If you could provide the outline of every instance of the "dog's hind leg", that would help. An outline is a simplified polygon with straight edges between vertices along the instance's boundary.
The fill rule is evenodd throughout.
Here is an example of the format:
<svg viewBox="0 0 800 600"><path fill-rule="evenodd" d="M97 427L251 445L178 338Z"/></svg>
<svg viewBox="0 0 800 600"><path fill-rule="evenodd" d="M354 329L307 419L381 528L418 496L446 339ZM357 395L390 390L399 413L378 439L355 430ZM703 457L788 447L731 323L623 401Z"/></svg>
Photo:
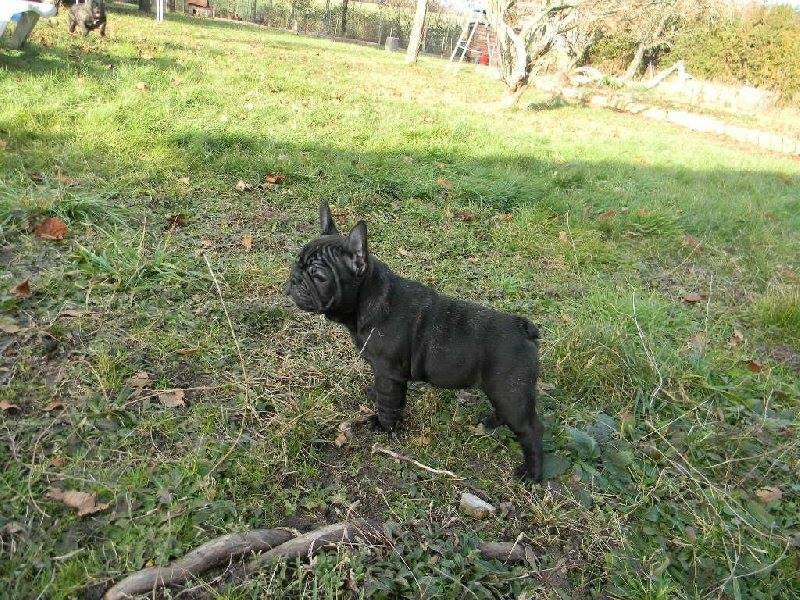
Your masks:
<svg viewBox="0 0 800 600"><path fill-rule="evenodd" d="M536 412L535 390L534 385L510 386L506 383L500 381L494 388L486 390L499 421L510 428L522 448L524 462L514 473L519 477L540 482L542 479L542 467L543 457L542 440L544 428Z"/></svg>
<svg viewBox="0 0 800 600"><path fill-rule="evenodd" d="M531 479L537 482L542 482L542 473L543 451L542 447L543 425L536 415L531 423L526 422L522 423L509 424L510 428L515 435L522 448L524 460L523 464L515 470L515 475L524 479Z"/></svg>

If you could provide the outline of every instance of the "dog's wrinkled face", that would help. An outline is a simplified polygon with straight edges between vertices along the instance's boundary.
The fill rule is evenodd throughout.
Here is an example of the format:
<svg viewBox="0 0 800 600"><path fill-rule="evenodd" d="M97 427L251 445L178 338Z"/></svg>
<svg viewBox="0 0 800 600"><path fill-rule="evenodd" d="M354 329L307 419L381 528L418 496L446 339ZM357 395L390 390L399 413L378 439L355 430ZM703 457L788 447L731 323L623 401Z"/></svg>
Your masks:
<svg viewBox="0 0 800 600"><path fill-rule="evenodd" d="M285 287L287 293L301 310L325 314L346 314L354 311L360 285L368 265L366 226L361 220L347 237L340 234L332 218L328 205L324 202L320 208L321 235L307 244L301 249Z"/></svg>

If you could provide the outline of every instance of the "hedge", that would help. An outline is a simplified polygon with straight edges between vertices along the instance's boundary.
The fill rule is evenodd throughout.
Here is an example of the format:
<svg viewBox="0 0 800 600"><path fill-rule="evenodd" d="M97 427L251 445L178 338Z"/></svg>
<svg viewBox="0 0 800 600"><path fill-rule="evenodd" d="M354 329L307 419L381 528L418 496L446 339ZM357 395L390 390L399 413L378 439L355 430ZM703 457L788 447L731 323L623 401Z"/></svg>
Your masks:
<svg viewBox="0 0 800 600"><path fill-rule="evenodd" d="M658 68L664 68L681 59L686 62L688 72L695 76L730 83L744 83L778 91L787 99L800 99L800 13L787 6L753 7L743 10L734 18L713 22L708 21L680 22L671 43L654 48L646 55L644 64L651 62ZM636 40L620 35L601 38L589 53L589 62L606 72L622 72L633 57L636 47Z"/></svg>

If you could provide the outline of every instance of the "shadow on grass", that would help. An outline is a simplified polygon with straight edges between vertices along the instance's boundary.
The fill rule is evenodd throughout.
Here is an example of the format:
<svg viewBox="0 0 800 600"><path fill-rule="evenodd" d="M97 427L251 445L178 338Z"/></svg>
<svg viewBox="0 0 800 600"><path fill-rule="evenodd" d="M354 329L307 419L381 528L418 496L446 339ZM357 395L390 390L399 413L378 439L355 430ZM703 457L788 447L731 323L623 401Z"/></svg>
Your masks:
<svg viewBox="0 0 800 600"><path fill-rule="evenodd" d="M321 198L352 204L356 211L388 209L396 201L412 198L455 207L467 206L506 213L522 208L542 208L554 215L572 214L575 218L590 218L604 232L630 230L639 234L678 233L678 228L693 233L710 234L742 251L749 237L754 244L762 237L782 236L786 249L799 246L796 233L800 228L800 198L797 178L779 172L726 169L697 170L606 161L553 162L529 155L472 156L435 149L423 153L414 147L386 152L343 147L321 142L299 144L247 131L207 132L203 128L179 129L152 142L170 160L150 159L147 154L126 153L111 145L88 150L76 143L76 134L55 134L0 123L18 157L8 167L46 173L53 169L47 158L56 149L63 168L69 168L69 163L95 165L95 175L112 180L127 172L149 173L152 185L172 185L171 174L190 173L212 191L227 193L238 179L256 179L271 171L286 169L291 184L303 190L299 201L314 209ZM30 143L43 149L41 155L25 152ZM596 219L598 212L614 211L609 219ZM289 158L288 166L277 157Z"/></svg>
<svg viewBox="0 0 800 600"><path fill-rule="evenodd" d="M555 98L534 102L527 104L525 108L532 111L537 112L555 110L571 106L566 100L560 97L555 97Z"/></svg>
<svg viewBox="0 0 800 600"><path fill-rule="evenodd" d="M147 65L163 70L184 70L179 62L158 56L145 60L139 57L123 58L111 55L96 46L104 41L93 33L87 38L71 36L75 43L69 48L58 48L49 43L37 42L35 38L29 41L22 51L0 52L0 70L25 73L38 76L49 76L62 72L75 72L95 77L108 74L113 69L131 65ZM258 32L272 34L269 43L270 47L289 51L320 50L320 43L332 41L327 38L308 35L302 36L289 36L287 30L245 22L229 22L210 19L201 19L178 13L170 13L167 17L168 21L190 26L196 29L215 29L246 34ZM113 17L116 12L141 21L143 29L155 27L154 21L149 15L139 12L134 5L113 4L108 7L110 18L109 36L113 36ZM347 43L331 43L324 48L327 52L348 54L353 48ZM188 44L177 44L172 41L164 43L168 49L194 53L197 49ZM208 54L222 56L225 52L206 49ZM192 35L190 39L212 39L202 35ZM221 40L213 38L214 42L236 42L235 39ZM262 43L249 40L240 40L249 43ZM365 45L357 44L362 48L372 48Z"/></svg>
<svg viewBox="0 0 800 600"><path fill-rule="evenodd" d="M49 77L62 72L72 72L93 77L106 76L115 69L126 66L148 64L163 71L172 70L182 70L179 63L171 59L156 57L145 62L140 57L123 58L113 56L86 43L67 48L44 46L33 42L25 46L25 52L17 55L0 52L0 71L17 72L44 77Z"/></svg>

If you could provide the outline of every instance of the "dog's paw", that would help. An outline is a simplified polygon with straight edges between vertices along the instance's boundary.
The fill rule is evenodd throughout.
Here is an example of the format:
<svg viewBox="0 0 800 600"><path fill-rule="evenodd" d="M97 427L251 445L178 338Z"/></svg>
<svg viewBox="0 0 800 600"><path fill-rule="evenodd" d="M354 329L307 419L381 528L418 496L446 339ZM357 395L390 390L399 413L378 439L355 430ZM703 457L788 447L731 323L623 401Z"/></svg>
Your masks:
<svg viewBox="0 0 800 600"><path fill-rule="evenodd" d="M542 476L541 472L537 473L527 465L523 464L516 468L514 472L515 477L525 482L529 482L542 483Z"/></svg>
<svg viewBox="0 0 800 600"><path fill-rule="evenodd" d="M487 430L495 429L501 426L502 424L494 410L492 411L484 417L481 422Z"/></svg>
<svg viewBox="0 0 800 600"><path fill-rule="evenodd" d="M390 434L395 430L395 426L388 427L383 423L381 421L377 414L371 416L367 422L370 428L374 432L380 432Z"/></svg>

